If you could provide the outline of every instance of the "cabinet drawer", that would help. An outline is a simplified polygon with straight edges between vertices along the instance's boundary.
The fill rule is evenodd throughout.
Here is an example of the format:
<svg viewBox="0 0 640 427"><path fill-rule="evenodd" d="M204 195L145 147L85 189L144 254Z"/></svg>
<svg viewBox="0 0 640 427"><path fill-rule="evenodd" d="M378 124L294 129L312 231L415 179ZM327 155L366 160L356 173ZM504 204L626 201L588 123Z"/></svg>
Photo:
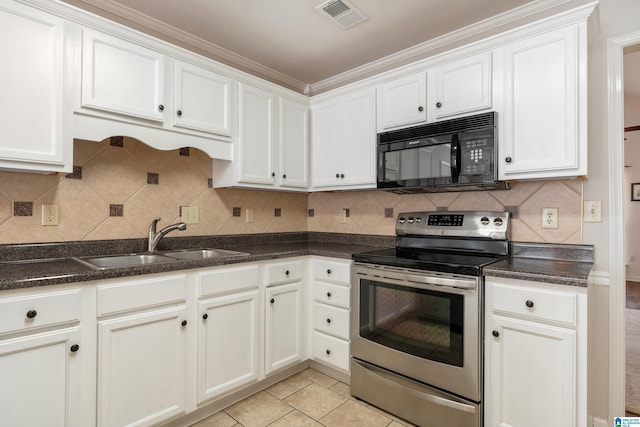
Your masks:
<svg viewBox="0 0 640 427"><path fill-rule="evenodd" d="M203 297L248 289L254 289L259 286L260 278L260 273L258 264L238 267L226 268L212 271L204 272L199 275L199 297Z"/></svg>
<svg viewBox="0 0 640 427"><path fill-rule="evenodd" d="M343 339L349 339L349 311L347 310L317 303L314 303L313 325L315 330L330 334Z"/></svg>
<svg viewBox="0 0 640 427"><path fill-rule="evenodd" d="M186 294L185 285L185 275L173 275L167 277L146 279L105 285L98 285L97 289L98 311L98 316L102 316L115 313L174 303L181 303L185 301Z"/></svg>
<svg viewBox="0 0 640 427"><path fill-rule="evenodd" d="M314 360L322 362L331 365L344 371L349 371L349 357L350 353L349 342L315 331L313 333L313 356Z"/></svg>
<svg viewBox="0 0 640 427"><path fill-rule="evenodd" d="M492 284L492 295L491 306L494 313L513 315L520 317L557 322L574 326L576 325L577 312L577 298L576 294L565 292L506 285Z"/></svg>
<svg viewBox="0 0 640 427"><path fill-rule="evenodd" d="M267 284L269 285L296 281L302 278L302 262L298 260L296 261L292 261L280 263L269 264L266 266L267 276Z"/></svg>
<svg viewBox="0 0 640 427"><path fill-rule="evenodd" d="M326 281L330 281L347 284L350 284L350 265L348 264L322 260L314 260L313 265L313 275L315 279Z"/></svg>
<svg viewBox="0 0 640 427"><path fill-rule="evenodd" d="M0 334L14 332L59 324L76 321L79 319L81 302L80 289L73 289L55 292L50 292L0 299L0 311L1 315Z"/></svg>
<svg viewBox="0 0 640 427"><path fill-rule="evenodd" d="M326 304L328 304L348 309L350 308L350 289L348 286L331 284L320 282L314 282L313 289L314 300Z"/></svg>

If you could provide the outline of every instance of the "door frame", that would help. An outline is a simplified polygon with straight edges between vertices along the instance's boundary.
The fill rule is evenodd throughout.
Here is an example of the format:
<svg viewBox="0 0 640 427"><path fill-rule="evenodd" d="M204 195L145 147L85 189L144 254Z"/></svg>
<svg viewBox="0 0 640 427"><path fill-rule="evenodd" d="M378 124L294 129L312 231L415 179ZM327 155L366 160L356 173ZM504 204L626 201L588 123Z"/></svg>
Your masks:
<svg viewBox="0 0 640 427"><path fill-rule="evenodd" d="M635 32L607 40L607 47L608 139L609 169L608 167L610 219L609 224L610 245L609 260L609 403L609 419L625 415L625 323L626 275L624 257L624 143L624 122L623 53L624 47L640 43L640 32Z"/></svg>

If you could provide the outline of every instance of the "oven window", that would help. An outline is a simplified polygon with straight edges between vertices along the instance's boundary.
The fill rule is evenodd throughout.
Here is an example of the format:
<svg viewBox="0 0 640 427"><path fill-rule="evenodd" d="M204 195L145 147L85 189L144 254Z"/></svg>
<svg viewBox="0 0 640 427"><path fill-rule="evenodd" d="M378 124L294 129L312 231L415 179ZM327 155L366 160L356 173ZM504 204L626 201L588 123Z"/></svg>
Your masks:
<svg viewBox="0 0 640 427"><path fill-rule="evenodd" d="M463 296L444 292L438 292L368 280L360 279L360 336L390 348L419 357L455 366L463 366Z"/></svg>

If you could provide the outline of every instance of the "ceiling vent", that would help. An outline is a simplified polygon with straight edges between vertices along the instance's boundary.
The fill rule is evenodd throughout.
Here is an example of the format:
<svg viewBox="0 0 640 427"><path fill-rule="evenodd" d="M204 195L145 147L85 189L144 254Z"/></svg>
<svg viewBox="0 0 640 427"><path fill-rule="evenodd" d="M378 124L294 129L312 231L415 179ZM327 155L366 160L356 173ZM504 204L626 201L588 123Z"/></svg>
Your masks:
<svg viewBox="0 0 640 427"><path fill-rule="evenodd" d="M321 14L339 25L343 28L346 29L366 20L367 18L364 14L357 9L349 2L345 0L329 0L316 7L316 8Z"/></svg>

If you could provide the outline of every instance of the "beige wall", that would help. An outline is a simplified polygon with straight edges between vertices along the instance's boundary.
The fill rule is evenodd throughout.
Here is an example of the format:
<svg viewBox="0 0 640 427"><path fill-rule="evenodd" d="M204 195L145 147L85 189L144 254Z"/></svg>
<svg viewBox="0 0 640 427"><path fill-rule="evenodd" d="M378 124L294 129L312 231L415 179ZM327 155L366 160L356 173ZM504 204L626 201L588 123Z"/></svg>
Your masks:
<svg viewBox="0 0 640 427"><path fill-rule="evenodd" d="M632 183L636 184L640 182L640 131L625 132L625 148L624 153L626 166L624 172L625 184L625 255L627 280L640 281L640 227L637 226L637 222L640 217L640 201L631 201L630 192ZM626 95L625 98L625 127L640 126L640 98ZM640 55L639 51L633 55ZM640 78L637 74L634 78Z"/></svg>
<svg viewBox="0 0 640 427"><path fill-rule="evenodd" d="M398 195L382 191L331 192L307 194L233 189L210 189L211 160L199 150L190 149L188 156L180 154L179 150L163 152L126 137L122 146L112 146L109 139L102 142L75 141L74 164L82 168L81 175L42 175L0 172L0 243L18 243L135 238L146 237L148 224L155 217L162 217L160 227L179 220L180 206L195 206L199 208L200 224L189 226L184 235L213 235L220 234L311 231L394 235L394 218L400 212L446 208L450 210L503 210L505 206L518 206L518 218L513 221L512 240L534 242L581 243L581 220L582 181L566 181L515 183L510 191ZM43 204L59 204L59 226L41 226L41 208ZM559 229L541 229L541 207L557 207L559 211ZM14 216L14 202L32 202L32 216ZM343 208L349 209L350 214L346 224L340 223L338 213ZM255 223L246 223L245 208L255 209ZM157 184L148 182L148 173L157 174ZM241 217L233 217L233 207L241 207ZM385 209L393 209L393 218L385 218ZM280 210L281 217L276 216L276 209Z"/></svg>

